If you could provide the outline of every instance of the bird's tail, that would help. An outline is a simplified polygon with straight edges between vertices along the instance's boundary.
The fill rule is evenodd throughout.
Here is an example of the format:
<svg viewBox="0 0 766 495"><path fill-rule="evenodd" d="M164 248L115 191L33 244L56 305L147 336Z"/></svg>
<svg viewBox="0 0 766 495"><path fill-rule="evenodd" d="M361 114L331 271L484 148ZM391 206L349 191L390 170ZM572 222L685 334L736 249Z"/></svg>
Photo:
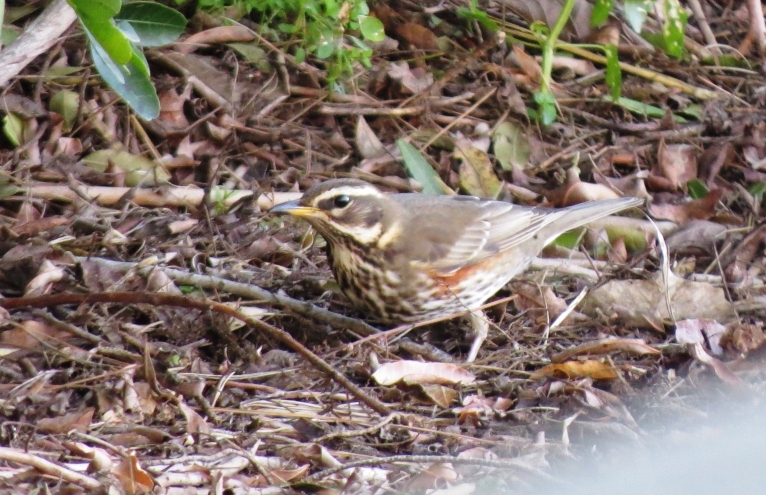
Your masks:
<svg viewBox="0 0 766 495"><path fill-rule="evenodd" d="M582 226L588 223L626 209L639 206L645 203L643 199L631 197L624 197L615 199L590 201L572 206L565 209L560 216L558 215L552 217L550 224L541 229L542 235L539 237L545 239L545 245L551 242L562 233Z"/></svg>

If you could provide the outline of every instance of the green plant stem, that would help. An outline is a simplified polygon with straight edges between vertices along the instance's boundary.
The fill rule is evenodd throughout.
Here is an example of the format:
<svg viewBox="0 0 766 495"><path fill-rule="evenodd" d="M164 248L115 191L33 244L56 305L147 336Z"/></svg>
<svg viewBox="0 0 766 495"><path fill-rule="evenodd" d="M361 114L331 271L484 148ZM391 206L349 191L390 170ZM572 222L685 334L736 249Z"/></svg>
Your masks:
<svg viewBox="0 0 766 495"><path fill-rule="evenodd" d="M554 51L558 39L570 17L576 0L566 0L557 19L555 24L547 37L543 45L542 62L542 71L541 92L546 93L550 92L550 88Z"/></svg>
<svg viewBox="0 0 766 495"><path fill-rule="evenodd" d="M720 97L722 93L694 86L680 80L652 70L639 67L620 61L620 67L623 72L662 84L666 86L676 88L683 92L703 100L708 100ZM514 25L501 19L497 19L503 28L507 35L519 40L529 46L536 46L537 37L531 31ZM555 44L557 48L595 63L606 65L607 61L606 57L593 53L574 44L559 41Z"/></svg>

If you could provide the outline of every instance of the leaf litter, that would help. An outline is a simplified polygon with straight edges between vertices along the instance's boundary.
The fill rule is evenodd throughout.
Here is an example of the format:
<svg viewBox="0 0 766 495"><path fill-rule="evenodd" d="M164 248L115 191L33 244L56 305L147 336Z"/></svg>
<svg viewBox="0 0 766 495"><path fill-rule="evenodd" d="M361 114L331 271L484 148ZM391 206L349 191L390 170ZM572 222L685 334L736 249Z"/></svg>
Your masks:
<svg viewBox="0 0 766 495"><path fill-rule="evenodd" d="M630 35L619 38L624 100L609 101L598 59L574 51L577 63L557 63L553 91L559 100L559 121L544 130L526 117L542 73L536 45L494 43L487 33L456 29L462 21L448 8L424 15L409 5L381 17L389 35L370 71L358 68L345 93L320 90L325 64L310 60L300 63L249 28L218 25L207 17L183 44L149 53L163 111L155 122L137 121L101 85L91 84L71 62L84 48L82 37L67 38L27 68L6 90L0 111L6 119L2 144L0 291L4 307L0 332L0 460L19 490L114 487L126 493L212 488L243 493L279 493L324 487L338 491L462 493L505 492L551 478L560 462L616 449L611 440L648 442L645 432L666 434L668 415L692 423L715 402L732 396L747 404L762 396L766 265L763 204L766 189L763 82L759 72L671 60ZM637 212L607 220L545 251L556 259L529 272L490 309L491 335L475 366L461 365L465 329L457 320L411 330L405 340L393 335L350 345L381 327L353 310L333 288L321 240L302 225L269 216L266 210L328 177L361 177L388 191L459 192L547 207L631 194L650 200L648 212L668 239L673 273L667 285L661 278L652 225ZM713 34L722 43L738 46L746 17L706 1L719 18ZM508 2L512 10L529 21L551 21L561 2ZM564 36L574 42L615 32L591 33L586 1L579 6ZM559 326L546 330L587 285L591 291ZM702 46L696 18L691 20L686 47ZM38 78L49 68L71 69L72 79ZM644 79L637 64L675 79ZM532 36L521 22L507 27L514 36ZM203 297L221 306L181 305ZM381 382L381 369L398 372ZM711 86L719 97L706 102Z"/></svg>

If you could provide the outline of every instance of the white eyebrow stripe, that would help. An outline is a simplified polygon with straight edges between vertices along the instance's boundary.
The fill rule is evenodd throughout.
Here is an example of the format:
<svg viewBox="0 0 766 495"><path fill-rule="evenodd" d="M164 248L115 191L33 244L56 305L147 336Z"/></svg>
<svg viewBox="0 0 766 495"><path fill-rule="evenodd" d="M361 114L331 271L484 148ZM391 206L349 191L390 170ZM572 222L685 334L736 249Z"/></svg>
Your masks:
<svg viewBox="0 0 766 495"><path fill-rule="evenodd" d="M363 187L357 186L343 186L334 188L324 192L314 198L313 203L314 206L318 205L321 201L341 195L347 195L353 198L354 197L359 196L363 194L367 196L383 197L383 193L372 185Z"/></svg>

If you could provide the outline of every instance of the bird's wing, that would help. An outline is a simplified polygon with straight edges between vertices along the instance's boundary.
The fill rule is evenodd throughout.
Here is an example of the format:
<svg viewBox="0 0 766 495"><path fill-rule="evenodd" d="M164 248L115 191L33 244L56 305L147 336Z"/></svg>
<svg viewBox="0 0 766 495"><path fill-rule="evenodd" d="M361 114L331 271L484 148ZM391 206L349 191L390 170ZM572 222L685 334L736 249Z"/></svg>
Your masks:
<svg viewBox="0 0 766 495"><path fill-rule="evenodd" d="M496 254L524 246L529 257L537 255L542 248L562 233L629 207L641 205L642 201L635 198L625 198L589 202L562 209L553 209L538 207L530 208L509 203L462 196L442 197L438 208L433 207L433 197L429 208L423 208L423 213L418 210L421 195L399 195L405 197L404 205L414 216L409 228L417 235L411 237L409 248L410 259L426 263L432 268L445 275L467 266L480 262Z"/></svg>
<svg viewBox="0 0 766 495"><path fill-rule="evenodd" d="M545 227L567 213L565 210L555 210L525 207L497 201L481 200L476 202L480 213L473 222L466 226L461 236L456 239L452 247L445 256L432 265L441 272L448 273L484 260L494 255L517 247L527 242Z"/></svg>

